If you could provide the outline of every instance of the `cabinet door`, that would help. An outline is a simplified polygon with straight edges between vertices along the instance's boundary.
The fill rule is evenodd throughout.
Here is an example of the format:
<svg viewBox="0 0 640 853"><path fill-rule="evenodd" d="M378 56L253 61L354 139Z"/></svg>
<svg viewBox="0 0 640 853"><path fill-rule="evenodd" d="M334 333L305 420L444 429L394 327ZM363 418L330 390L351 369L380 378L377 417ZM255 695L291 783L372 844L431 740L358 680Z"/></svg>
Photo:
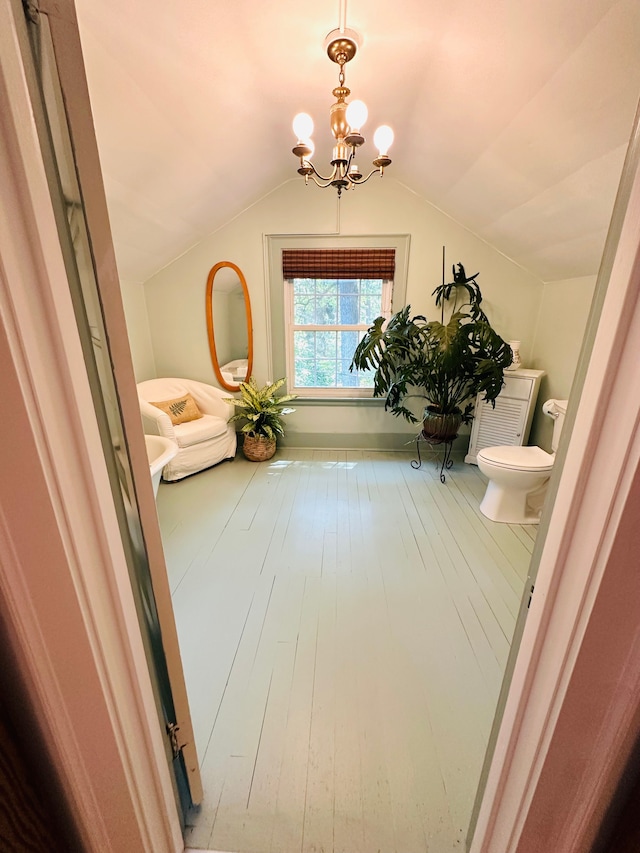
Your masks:
<svg viewBox="0 0 640 853"><path fill-rule="evenodd" d="M486 447L523 444L523 436L528 406L527 400L505 397L501 395L496 399L495 410L489 403L477 402L469 456L475 458L480 450Z"/></svg>

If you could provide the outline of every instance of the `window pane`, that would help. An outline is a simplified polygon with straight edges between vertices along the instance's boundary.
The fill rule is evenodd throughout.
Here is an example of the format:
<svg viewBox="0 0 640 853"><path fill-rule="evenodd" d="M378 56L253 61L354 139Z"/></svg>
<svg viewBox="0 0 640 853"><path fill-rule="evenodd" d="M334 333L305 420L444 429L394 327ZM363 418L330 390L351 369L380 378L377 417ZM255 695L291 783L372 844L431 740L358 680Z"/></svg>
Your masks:
<svg viewBox="0 0 640 853"><path fill-rule="evenodd" d="M296 331L294 334L294 351L297 362L298 356L302 359L315 359L315 332L306 332Z"/></svg>
<svg viewBox="0 0 640 853"><path fill-rule="evenodd" d="M338 289L341 294L350 294L359 295L361 291L361 279L344 279L338 281Z"/></svg>
<svg viewBox="0 0 640 853"><path fill-rule="evenodd" d="M382 306L381 295L366 295L361 298L360 311L358 322L370 325L382 312Z"/></svg>
<svg viewBox="0 0 640 853"><path fill-rule="evenodd" d="M382 279L363 279L360 283L360 293L368 295L377 295L381 297L383 283Z"/></svg>
<svg viewBox="0 0 640 853"><path fill-rule="evenodd" d="M296 358L295 365L295 387L316 387L316 366L315 361L312 361Z"/></svg>
<svg viewBox="0 0 640 853"><path fill-rule="evenodd" d="M358 387L358 375L356 371L352 372L349 371L349 366L352 359L340 359L337 364L337 371L338 387Z"/></svg>
<svg viewBox="0 0 640 853"><path fill-rule="evenodd" d="M317 296L316 301L315 324L319 325L328 324L335 325L337 321L337 295L329 295L327 296Z"/></svg>
<svg viewBox="0 0 640 853"><path fill-rule="evenodd" d="M316 365L316 387L336 387L336 363L335 359L318 359Z"/></svg>
<svg viewBox="0 0 640 853"><path fill-rule="evenodd" d="M321 294L337 294L338 281L334 279L323 279L319 278L314 280L316 293Z"/></svg>
<svg viewBox="0 0 640 853"><path fill-rule="evenodd" d="M294 321L296 325L315 324L315 295L297 295L295 299L295 312Z"/></svg>
<svg viewBox="0 0 640 853"><path fill-rule="evenodd" d="M359 296L356 294L348 294L341 290L339 298L339 323L346 325L358 324L359 320Z"/></svg>
<svg viewBox="0 0 640 853"><path fill-rule="evenodd" d="M358 331L343 331L338 333L338 355L342 358L351 360L361 337L362 333Z"/></svg>
<svg viewBox="0 0 640 853"><path fill-rule="evenodd" d="M315 332L316 352L318 357L329 358L335 359L337 356L337 332L333 331L329 332Z"/></svg>
<svg viewBox="0 0 640 853"><path fill-rule="evenodd" d="M297 297L298 294L315 294L315 280L311 279L293 279L294 293Z"/></svg>
<svg viewBox="0 0 640 853"><path fill-rule="evenodd" d="M369 371L361 372L359 370L358 374L358 387L363 388L373 388L374 382L373 372Z"/></svg>

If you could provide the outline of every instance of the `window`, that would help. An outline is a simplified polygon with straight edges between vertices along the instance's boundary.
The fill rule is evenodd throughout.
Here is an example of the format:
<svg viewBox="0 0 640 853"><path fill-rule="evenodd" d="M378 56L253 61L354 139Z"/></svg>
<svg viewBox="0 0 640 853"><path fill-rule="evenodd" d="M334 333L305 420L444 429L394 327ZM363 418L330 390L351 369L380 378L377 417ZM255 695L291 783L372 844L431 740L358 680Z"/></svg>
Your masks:
<svg viewBox="0 0 640 853"><path fill-rule="evenodd" d="M374 376L370 373L350 372L349 368L355 347L375 318L381 315L390 316L395 262L395 249L334 249L330 250L283 250L283 274L285 285L286 339L287 372L290 390L299 395L316 397L357 396L371 396Z"/></svg>

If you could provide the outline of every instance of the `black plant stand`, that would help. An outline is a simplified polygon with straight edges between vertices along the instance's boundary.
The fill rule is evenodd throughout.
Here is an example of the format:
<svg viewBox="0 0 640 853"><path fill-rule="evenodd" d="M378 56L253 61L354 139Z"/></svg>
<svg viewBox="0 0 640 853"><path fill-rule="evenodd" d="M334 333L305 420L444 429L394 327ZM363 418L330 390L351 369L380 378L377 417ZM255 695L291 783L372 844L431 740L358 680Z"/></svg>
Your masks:
<svg viewBox="0 0 640 853"><path fill-rule="evenodd" d="M428 439L423 433L419 433L416 439L416 449L418 460L411 460L411 466L417 470L421 468L422 464L422 460L420 450L420 442L426 442L433 451L436 446L442 446L444 451L442 461L436 460L436 468L440 465L440 471L439 475L441 483L446 483L445 471L451 470L453 465L452 450L455 436L449 439L444 440L440 440L429 437Z"/></svg>

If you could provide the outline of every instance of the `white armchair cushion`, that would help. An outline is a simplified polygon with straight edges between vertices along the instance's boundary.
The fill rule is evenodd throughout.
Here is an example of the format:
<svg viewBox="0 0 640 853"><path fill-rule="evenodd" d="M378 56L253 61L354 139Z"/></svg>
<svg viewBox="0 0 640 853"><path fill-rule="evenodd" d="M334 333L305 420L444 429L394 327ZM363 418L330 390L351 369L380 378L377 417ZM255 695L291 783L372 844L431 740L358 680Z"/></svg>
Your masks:
<svg viewBox="0 0 640 853"><path fill-rule="evenodd" d="M201 418L174 426L175 439L179 447L185 447L206 441L212 438L225 434L227 430L227 423L221 418L210 415L203 415Z"/></svg>
<svg viewBox="0 0 640 853"><path fill-rule="evenodd" d="M202 413L206 414L213 415L227 421L234 411L233 407L224 402L224 398L229 398L229 393L213 386L191 380L188 380L188 390L192 395L196 401Z"/></svg>

